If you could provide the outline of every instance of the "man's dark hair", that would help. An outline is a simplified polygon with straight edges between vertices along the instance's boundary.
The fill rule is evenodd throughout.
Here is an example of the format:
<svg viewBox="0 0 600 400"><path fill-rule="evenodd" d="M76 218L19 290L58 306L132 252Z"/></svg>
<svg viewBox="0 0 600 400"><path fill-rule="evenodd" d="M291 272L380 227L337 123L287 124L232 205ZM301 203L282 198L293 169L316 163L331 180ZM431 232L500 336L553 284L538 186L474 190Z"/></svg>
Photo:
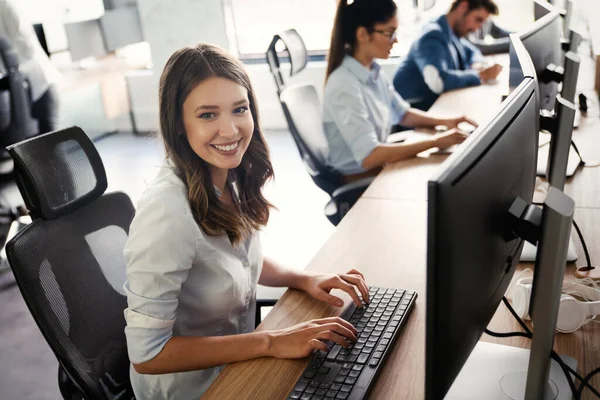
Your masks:
<svg viewBox="0 0 600 400"><path fill-rule="evenodd" d="M498 7L494 1L495 0L454 0L451 7L450 11L454 11L463 1L469 4L469 12L476 9L483 8L491 14L494 15L498 15L499 11Z"/></svg>

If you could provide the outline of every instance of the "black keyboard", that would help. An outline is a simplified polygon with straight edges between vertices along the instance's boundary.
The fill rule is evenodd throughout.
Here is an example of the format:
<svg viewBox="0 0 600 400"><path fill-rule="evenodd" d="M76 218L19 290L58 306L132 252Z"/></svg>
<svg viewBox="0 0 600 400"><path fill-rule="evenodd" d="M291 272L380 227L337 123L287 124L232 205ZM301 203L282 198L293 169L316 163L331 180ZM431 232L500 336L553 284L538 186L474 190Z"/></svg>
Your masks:
<svg viewBox="0 0 600 400"><path fill-rule="evenodd" d="M316 351L311 355L310 362L287 399L318 400L348 399L353 400L365 399L386 357L389 353L416 300L417 293L403 290L370 287L370 303L359 309L353 302L340 316L351 323L358 330L357 341L345 349L337 343L327 342L330 351Z"/></svg>

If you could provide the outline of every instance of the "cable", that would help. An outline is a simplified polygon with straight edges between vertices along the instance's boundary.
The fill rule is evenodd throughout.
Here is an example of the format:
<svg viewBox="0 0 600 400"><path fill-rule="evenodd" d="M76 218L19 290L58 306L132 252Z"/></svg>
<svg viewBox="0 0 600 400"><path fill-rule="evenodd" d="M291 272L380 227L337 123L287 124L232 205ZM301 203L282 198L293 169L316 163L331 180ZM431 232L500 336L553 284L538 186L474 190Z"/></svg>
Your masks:
<svg viewBox="0 0 600 400"><path fill-rule="evenodd" d="M592 269L596 267L592 266L591 260L587 246L585 240L581 231L574 219L573 220L573 225L575 228L582 245L584 252L587 265L585 266Z"/></svg>
<svg viewBox="0 0 600 400"><path fill-rule="evenodd" d="M588 387L599 399L600 397L600 393L594 389L588 383L594 375L600 373L600 367L598 367L584 377L580 386L575 396L576 399L579 399L583 393L584 387Z"/></svg>
<svg viewBox="0 0 600 400"><path fill-rule="evenodd" d="M576 231L583 248L587 266L584 267L587 267L591 269L597 268L593 266L591 262L591 258L588 249L583 235L579 227L574 219L573 219L572 223L575 228ZM543 203L536 202L532 202L533 205L542 206L543 206Z"/></svg>
<svg viewBox="0 0 600 400"><path fill-rule="evenodd" d="M584 387L586 387L596 396L600 399L600 392L590 384L588 383L595 374L599 373L600 368L597 368L584 377L582 377L574 370L566 364L554 350L551 351L551 356L559 365L563 371L573 394L575 400L579 399ZM525 332L520 332L498 333L485 329L485 333L491 336L502 338L517 336L532 339L533 337L533 333L516 313L505 296L502 301L518 323ZM581 381L579 388L576 387L570 375L572 375L580 381Z"/></svg>
<svg viewBox="0 0 600 400"><path fill-rule="evenodd" d="M600 166L600 162L594 163L596 164L591 164L585 161L584 160L581 155L578 148L573 140L571 140L571 145L575 151L580 160L580 163L585 167L591 167L591 168Z"/></svg>

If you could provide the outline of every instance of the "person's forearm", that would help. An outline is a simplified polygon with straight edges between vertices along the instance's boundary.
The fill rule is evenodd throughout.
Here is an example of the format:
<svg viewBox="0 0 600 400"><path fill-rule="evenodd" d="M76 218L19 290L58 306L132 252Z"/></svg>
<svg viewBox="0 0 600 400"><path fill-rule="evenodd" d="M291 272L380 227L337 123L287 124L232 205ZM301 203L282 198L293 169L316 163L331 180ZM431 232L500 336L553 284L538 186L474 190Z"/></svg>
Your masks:
<svg viewBox="0 0 600 400"><path fill-rule="evenodd" d="M269 258L265 257L263 263L262 271L258 283L262 285L274 287L287 287L299 289L303 289L304 280L310 274L304 271L299 271L288 268L281 265Z"/></svg>
<svg viewBox="0 0 600 400"><path fill-rule="evenodd" d="M246 334L208 337L186 336L175 336L170 339L159 354L151 360L140 364L134 364L134 369L140 374L163 374L190 371L210 368L234 362L269 356L270 337L268 332L255 332Z"/></svg>
<svg viewBox="0 0 600 400"><path fill-rule="evenodd" d="M436 146L434 139L428 139L419 142L395 144L383 144L375 148L365 159L362 164L363 168L370 169L382 166L388 163L392 163L411 158L422 152Z"/></svg>
<svg viewBox="0 0 600 400"><path fill-rule="evenodd" d="M405 114L401 121L400 120L400 125L408 127L414 127L418 126L429 127L435 127L433 126L444 124L445 120L440 118L433 117L428 113L414 108L410 108Z"/></svg>

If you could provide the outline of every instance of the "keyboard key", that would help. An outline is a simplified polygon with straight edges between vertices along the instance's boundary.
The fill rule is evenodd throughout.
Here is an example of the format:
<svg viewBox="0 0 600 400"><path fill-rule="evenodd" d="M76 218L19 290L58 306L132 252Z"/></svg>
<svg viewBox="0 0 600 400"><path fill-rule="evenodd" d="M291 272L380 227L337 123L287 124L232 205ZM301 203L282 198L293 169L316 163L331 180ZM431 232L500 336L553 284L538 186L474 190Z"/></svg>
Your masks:
<svg viewBox="0 0 600 400"><path fill-rule="evenodd" d="M323 396L313 395L314 396L310 399L313 400L323 400Z"/></svg>
<svg viewBox="0 0 600 400"><path fill-rule="evenodd" d="M334 390L328 390L326 396L333 398L335 398L338 392Z"/></svg>
<svg viewBox="0 0 600 400"><path fill-rule="evenodd" d="M327 392L327 389L325 388L319 388L315 393L316 395L321 396L325 396Z"/></svg>
<svg viewBox="0 0 600 400"><path fill-rule="evenodd" d="M382 358L383 356L383 352L379 351L376 351L373 355L374 358Z"/></svg>
<svg viewBox="0 0 600 400"><path fill-rule="evenodd" d="M335 391L336 393L341 389L342 385L343 384L337 383L335 383L331 385L331 390Z"/></svg>
<svg viewBox="0 0 600 400"><path fill-rule="evenodd" d="M315 376L317 371L313 369L305 371L304 376L306 378L311 379Z"/></svg>
<svg viewBox="0 0 600 400"><path fill-rule="evenodd" d="M372 358L369 363L369 366L372 367L376 367L378 364L380 360L379 358Z"/></svg>
<svg viewBox="0 0 600 400"><path fill-rule="evenodd" d="M357 363L362 364L366 363L369 357L369 354L363 354L365 353L358 355Z"/></svg>
<svg viewBox="0 0 600 400"><path fill-rule="evenodd" d="M312 396L312 394L309 394L306 393L302 394L302 395L300 399L303 400L311 400Z"/></svg>
<svg viewBox="0 0 600 400"><path fill-rule="evenodd" d="M350 370L349 368L342 368L338 373L338 375L347 376L349 374Z"/></svg>
<svg viewBox="0 0 600 400"><path fill-rule="evenodd" d="M348 398L349 394L350 393L343 392L339 392L336 397L336 399L339 399L344 400Z"/></svg>
<svg viewBox="0 0 600 400"><path fill-rule="evenodd" d="M358 378L359 374L360 376L361 371L353 370L351 372L350 370L349 376L353 377Z"/></svg>
<svg viewBox="0 0 600 400"><path fill-rule="evenodd" d="M300 379L294 388L294 390L301 392L303 392L310 382L309 380L304 378L300 378Z"/></svg>
<svg viewBox="0 0 600 400"><path fill-rule="evenodd" d="M357 364L352 367L352 370L358 371L362 371L363 367L362 365L358 364Z"/></svg>
<svg viewBox="0 0 600 400"><path fill-rule="evenodd" d="M341 389L342 392L350 392L352 390L352 386L350 385L343 385Z"/></svg>
<svg viewBox="0 0 600 400"><path fill-rule="evenodd" d="M311 394L315 393L317 389L318 388L316 388L312 386L308 386L305 391L304 393Z"/></svg>
<svg viewBox="0 0 600 400"><path fill-rule="evenodd" d="M333 347L328 354L326 359L331 361L335 360L341 350L343 349L341 345L337 344L333 346Z"/></svg>
<svg viewBox="0 0 600 400"><path fill-rule="evenodd" d="M309 384L308 386L311 387L317 387L319 386L319 382L314 380L312 380Z"/></svg>
<svg viewBox="0 0 600 400"><path fill-rule="evenodd" d="M345 383L349 385L353 385L355 384L357 379L353 377L350 377L350 376L345 379Z"/></svg>
<svg viewBox="0 0 600 400"><path fill-rule="evenodd" d="M302 393L303 392L294 390L290 396L289 395L289 399L300 399Z"/></svg>
<svg viewBox="0 0 600 400"><path fill-rule="evenodd" d="M330 367L324 366L323 366L317 371L321 374L326 374L330 371Z"/></svg>
<svg viewBox="0 0 600 400"><path fill-rule="evenodd" d="M335 377L334 380L335 383L343 383L345 380L345 376L341 376L339 375Z"/></svg>

